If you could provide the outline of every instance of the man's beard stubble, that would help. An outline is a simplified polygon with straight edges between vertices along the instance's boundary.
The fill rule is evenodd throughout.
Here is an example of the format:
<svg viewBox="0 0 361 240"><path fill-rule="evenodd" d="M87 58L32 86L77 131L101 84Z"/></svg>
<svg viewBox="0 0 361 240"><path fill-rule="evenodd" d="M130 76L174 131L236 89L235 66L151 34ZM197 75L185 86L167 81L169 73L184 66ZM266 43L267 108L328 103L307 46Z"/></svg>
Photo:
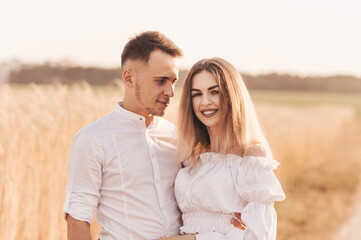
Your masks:
<svg viewBox="0 0 361 240"><path fill-rule="evenodd" d="M141 90L139 80L138 78L137 81L135 83L135 93L137 101L141 104L142 104L149 114L162 117L163 116L165 112L164 110L160 110L158 111L155 109L154 108L145 106L141 98Z"/></svg>

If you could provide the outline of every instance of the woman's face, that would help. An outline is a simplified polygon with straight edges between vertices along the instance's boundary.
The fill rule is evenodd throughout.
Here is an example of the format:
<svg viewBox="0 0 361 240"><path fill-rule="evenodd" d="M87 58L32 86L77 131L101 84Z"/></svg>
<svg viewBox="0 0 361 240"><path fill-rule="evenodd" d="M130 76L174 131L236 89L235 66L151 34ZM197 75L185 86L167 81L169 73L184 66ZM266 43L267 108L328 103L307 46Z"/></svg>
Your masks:
<svg viewBox="0 0 361 240"><path fill-rule="evenodd" d="M191 93L193 109L197 117L208 129L212 130L216 128L220 120L220 100L219 87L217 82L214 76L209 72L205 70L193 76Z"/></svg>

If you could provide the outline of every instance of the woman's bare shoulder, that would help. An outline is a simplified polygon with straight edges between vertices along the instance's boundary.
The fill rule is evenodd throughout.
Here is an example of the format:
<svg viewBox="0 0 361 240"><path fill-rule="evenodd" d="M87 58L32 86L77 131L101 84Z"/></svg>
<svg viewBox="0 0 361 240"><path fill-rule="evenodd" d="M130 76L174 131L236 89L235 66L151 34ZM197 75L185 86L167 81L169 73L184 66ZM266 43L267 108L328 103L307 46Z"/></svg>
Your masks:
<svg viewBox="0 0 361 240"><path fill-rule="evenodd" d="M255 144L247 148L246 149L244 155L245 156L249 156L262 157L266 157L267 155L267 151L265 147L263 145L259 144Z"/></svg>

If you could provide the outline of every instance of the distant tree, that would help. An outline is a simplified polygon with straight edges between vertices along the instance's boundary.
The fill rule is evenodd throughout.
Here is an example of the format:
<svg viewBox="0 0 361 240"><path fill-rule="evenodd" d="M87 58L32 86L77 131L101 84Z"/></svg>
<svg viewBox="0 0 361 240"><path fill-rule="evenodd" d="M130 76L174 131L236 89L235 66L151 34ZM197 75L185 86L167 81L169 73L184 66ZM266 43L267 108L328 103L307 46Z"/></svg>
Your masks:
<svg viewBox="0 0 361 240"><path fill-rule="evenodd" d="M15 71L10 73L10 83L28 83L32 82L37 83L53 84L55 83L70 84L78 82L85 80L89 83L93 85L100 85L112 83L114 79L121 77L120 70L119 68L115 68L109 69L94 67L86 67L72 66L68 67L60 66L56 66L48 64L44 64L39 66L27 66L23 67L20 71Z"/></svg>
<svg viewBox="0 0 361 240"><path fill-rule="evenodd" d="M59 64L46 63L42 65L30 66L23 66L18 70L10 72L9 83L28 83L32 82L36 83L53 84L55 83L68 84L76 83L82 81L86 81L90 84L95 85L104 85L115 84L115 79L121 79L121 75L120 68L80 67L72 63L62 62ZM361 93L361 79L351 76L338 75L332 76L318 76L302 77L293 75L272 73L259 75L250 75L245 73L241 74L247 85L251 89L276 90L299 91L317 91L338 92ZM181 87L188 71L183 69L179 74L179 80L176 85L177 89Z"/></svg>

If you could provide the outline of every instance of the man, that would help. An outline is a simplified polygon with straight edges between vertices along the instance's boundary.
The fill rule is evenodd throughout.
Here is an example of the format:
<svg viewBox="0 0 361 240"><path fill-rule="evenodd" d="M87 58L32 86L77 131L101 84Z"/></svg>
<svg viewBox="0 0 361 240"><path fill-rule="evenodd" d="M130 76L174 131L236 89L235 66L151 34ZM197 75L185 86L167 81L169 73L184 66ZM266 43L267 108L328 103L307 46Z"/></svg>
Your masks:
<svg viewBox="0 0 361 240"><path fill-rule="evenodd" d="M97 221L101 227L100 239L154 239L178 234L181 223L181 216L174 195L173 189L175 176L181 166L175 162L174 125L158 116L163 116L165 110L174 94L174 85L178 78L178 71L177 58L182 56L182 50L166 37L158 32L144 32L130 40L123 49L121 67L125 90L123 101L117 104L114 111L79 131L76 136L69 157L67 194L63 214L67 221L69 240L90 240L90 225L95 211ZM180 239L193 239L195 236L176 236Z"/></svg>

